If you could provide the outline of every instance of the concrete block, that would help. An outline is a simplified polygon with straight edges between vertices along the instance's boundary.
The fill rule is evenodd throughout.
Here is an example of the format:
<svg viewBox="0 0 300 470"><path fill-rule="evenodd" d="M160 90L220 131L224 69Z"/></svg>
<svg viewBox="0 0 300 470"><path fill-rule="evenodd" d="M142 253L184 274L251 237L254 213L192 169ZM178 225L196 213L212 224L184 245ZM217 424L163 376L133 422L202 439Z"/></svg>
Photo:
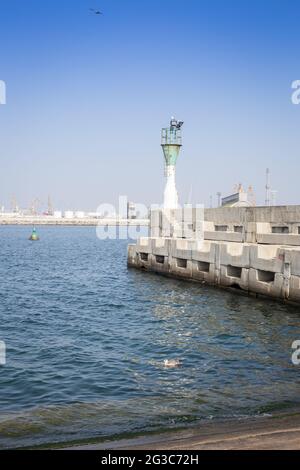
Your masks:
<svg viewBox="0 0 300 470"><path fill-rule="evenodd" d="M136 262L139 268L144 269L150 269L151 267L151 258L150 260L151 254L141 252L137 252L136 257Z"/></svg>
<svg viewBox="0 0 300 470"><path fill-rule="evenodd" d="M248 243L256 243L256 236L257 230L256 226L257 224L253 222L249 222L245 224L244 239L245 242Z"/></svg>
<svg viewBox="0 0 300 470"><path fill-rule="evenodd" d="M182 209L170 210L172 209L164 209L162 212L162 231L161 233L163 237L182 237Z"/></svg>
<svg viewBox="0 0 300 470"><path fill-rule="evenodd" d="M150 232L150 236L153 238L157 238L162 236L162 229L158 227L151 227Z"/></svg>
<svg viewBox="0 0 300 470"><path fill-rule="evenodd" d="M150 212L150 223L151 227L161 227L162 225L162 210L158 208L156 209L152 209Z"/></svg>
<svg viewBox="0 0 300 470"><path fill-rule="evenodd" d="M136 246L136 251L138 252L149 253L147 254L152 253L152 238L146 237L140 237L142 238L138 239Z"/></svg>
<svg viewBox="0 0 300 470"><path fill-rule="evenodd" d="M150 269L156 272L160 273L165 274L169 273L169 258L168 256L156 255L151 254L150 256L149 254L149 259Z"/></svg>
<svg viewBox="0 0 300 470"><path fill-rule="evenodd" d="M192 278L192 261L185 258L170 258L170 273L171 273L176 276L184 278Z"/></svg>
<svg viewBox="0 0 300 470"><path fill-rule="evenodd" d="M202 222L201 224L197 223L197 224L193 226L194 231L193 236L194 239L199 240L204 240L204 223Z"/></svg>
<svg viewBox="0 0 300 470"><path fill-rule="evenodd" d="M290 279L289 292L289 300L300 303L300 277L292 275Z"/></svg>
<svg viewBox="0 0 300 470"><path fill-rule="evenodd" d="M171 229L171 236L175 238L184 238L184 231L183 222L181 221L175 221L173 226Z"/></svg>
<svg viewBox="0 0 300 470"><path fill-rule="evenodd" d="M137 256L136 245L128 245L127 252L127 260L128 266L134 267L138 267L138 261Z"/></svg>
<svg viewBox="0 0 300 470"><path fill-rule="evenodd" d="M169 256L170 252L170 248L171 240L170 238L165 238L159 237L161 238L154 238L152 241L152 254L157 255Z"/></svg>
<svg viewBox="0 0 300 470"><path fill-rule="evenodd" d="M250 247L250 266L253 268L268 271L283 273L283 258L280 254L280 247L275 245L254 245Z"/></svg>
<svg viewBox="0 0 300 470"><path fill-rule="evenodd" d="M185 223L185 221L189 222L193 222L193 215L194 213L192 205L188 204L185 204L183 208L183 210L182 215L183 213L182 219Z"/></svg>
<svg viewBox="0 0 300 470"><path fill-rule="evenodd" d="M291 275L294 276L300 276L300 248L298 249L286 249L286 248L282 250L282 251L285 263L289 263L291 267Z"/></svg>
<svg viewBox="0 0 300 470"><path fill-rule="evenodd" d="M182 237L185 238L194 238L194 232L193 213L193 209L191 205L185 205L183 209L182 226Z"/></svg>
<svg viewBox="0 0 300 470"><path fill-rule="evenodd" d="M192 218L193 222L195 225L199 224L203 224L201 223L204 222L205 217L204 216L204 206L203 206L197 205L199 206L193 207L192 212ZM209 220L208 218L207 220Z"/></svg>
<svg viewBox="0 0 300 470"><path fill-rule="evenodd" d="M215 230L215 224L213 222L207 221L205 220L203 223L204 232L214 232Z"/></svg>
<svg viewBox="0 0 300 470"><path fill-rule="evenodd" d="M193 241L184 239L176 238L175 240L175 238L171 240L171 249L170 251L171 257L175 258L192 259L192 249L194 245Z"/></svg>
<svg viewBox="0 0 300 470"><path fill-rule="evenodd" d="M183 211L180 207L179 209L163 209L162 212L162 220L163 222L166 221L169 223L174 223L175 221L180 222L184 221L183 220Z"/></svg>
<svg viewBox="0 0 300 470"><path fill-rule="evenodd" d="M171 236L171 227L168 227L164 226L164 227L161 231L161 236L164 238L170 238Z"/></svg>
<svg viewBox="0 0 300 470"><path fill-rule="evenodd" d="M259 222L257 223L256 224L256 230L257 234L271 234L272 232L271 228L271 224L268 222Z"/></svg>
<svg viewBox="0 0 300 470"><path fill-rule="evenodd" d="M300 235L286 234L264 234L258 233L257 236L257 243L275 245L286 245L299 246L300 244Z"/></svg>
<svg viewBox="0 0 300 470"><path fill-rule="evenodd" d="M299 231L300 223L298 222L299 223L291 224L290 225L290 233L295 235L299 235Z"/></svg>
<svg viewBox="0 0 300 470"><path fill-rule="evenodd" d="M249 269L231 265L225 266L221 265L220 274L220 285L227 287L238 287L248 292L249 274Z"/></svg>
<svg viewBox="0 0 300 470"><path fill-rule="evenodd" d="M204 231L204 236L205 240L225 241L232 242L237 242L241 243L243 240L243 234L241 233L230 232L214 231Z"/></svg>
<svg viewBox="0 0 300 470"><path fill-rule="evenodd" d="M194 280L206 282L210 284L214 284L215 282L215 264L213 263L208 262L200 261L193 259L192 262L192 277Z"/></svg>
<svg viewBox="0 0 300 470"><path fill-rule="evenodd" d="M250 264L250 246L246 244L240 243L232 243L220 243L220 261L221 265L226 265L224 266L230 265L240 267L249 268Z"/></svg>
<svg viewBox="0 0 300 470"><path fill-rule="evenodd" d="M283 283L284 281L283 274L266 271L250 268L249 273L249 291L260 294L277 298L282 298Z"/></svg>
<svg viewBox="0 0 300 470"><path fill-rule="evenodd" d="M195 242L192 246L192 259L196 261L201 261L215 264L215 250L216 244L212 242L204 240L205 241L199 242Z"/></svg>

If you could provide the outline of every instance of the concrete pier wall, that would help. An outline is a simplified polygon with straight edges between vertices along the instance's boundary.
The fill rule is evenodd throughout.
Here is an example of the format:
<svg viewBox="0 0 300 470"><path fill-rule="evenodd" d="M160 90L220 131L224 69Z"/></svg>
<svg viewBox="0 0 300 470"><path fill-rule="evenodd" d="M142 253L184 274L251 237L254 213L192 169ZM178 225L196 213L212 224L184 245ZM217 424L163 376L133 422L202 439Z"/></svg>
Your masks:
<svg viewBox="0 0 300 470"><path fill-rule="evenodd" d="M300 248L286 247L275 245L262 245L242 243L209 241L200 242L180 239L141 238L136 245L128 245L128 266L176 277L205 282L212 285L241 289L246 292L273 297L300 303Z"/></svg>
<svg viewBox="0 0 300 470"><path fill-rule="evenodd" d="M279 245L300 246L300 206L284 206L280 207L259 207L237 208L197 209L180 209L166 213L160 209L156 209L151 212L150 229L150 235L153 237L166 237L189 238L198 239L202 235L207 240L246 243L272 244Z"/></svg>
<svg viewBox="0 0 300 470"><path fill-rule="evenodd" d="M132 267L227 288L235 288L249 294L262 295L293 302L300 304L300 205L270 208L225 208L205 210L205 222L202 221L204 239L198 239L195 227L195 211L189 222L194 226L192 236L184 238L184 228L180 213L173 214L176 231L168 219L169 232L165 230L164 215L157 210L151 217L150 238L141 238L136 245L128 246L128 265ZM178 229L178 221L182 222L182 227ZM196 223L200 224L200 218Z"/></svg>

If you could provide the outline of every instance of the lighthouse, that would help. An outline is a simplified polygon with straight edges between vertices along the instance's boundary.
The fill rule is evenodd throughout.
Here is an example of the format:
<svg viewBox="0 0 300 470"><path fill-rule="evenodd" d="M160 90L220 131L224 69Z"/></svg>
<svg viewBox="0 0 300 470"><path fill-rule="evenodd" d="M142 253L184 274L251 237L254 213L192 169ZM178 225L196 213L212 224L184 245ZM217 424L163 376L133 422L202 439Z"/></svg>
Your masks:
<svg viewBox="0 0 300 470"><path fill-rule="evenodd" d="M164 209L178 209L178 193L177 193L175 177L176 173L176 164L182 144L181 129L184 121L178 121L172 116L170 123L170 127L162 129L161 140L161 145L163 150L165 161L165 170L166 184L164 194Z"/></svg>

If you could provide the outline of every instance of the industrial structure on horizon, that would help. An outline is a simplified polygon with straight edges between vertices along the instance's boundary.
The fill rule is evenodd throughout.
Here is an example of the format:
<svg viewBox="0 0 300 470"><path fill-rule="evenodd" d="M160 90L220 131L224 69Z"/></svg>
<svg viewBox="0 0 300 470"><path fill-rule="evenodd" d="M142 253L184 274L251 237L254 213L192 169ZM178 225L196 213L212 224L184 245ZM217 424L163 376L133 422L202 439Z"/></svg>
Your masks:
<svg viewBox="0 0 300 470"><path fill-rule="evenodd" d="M173 116L170 121L169 127L163 128L161 132L161 144L164 156L166 181L163 202L164 209L177 209L179 205L178 193L176 187L176 164L182 145L182 127L185 122L176 120ZM97 212L88 212L80 210L66 210L64 211L55 209L50 196L48 196L47 207L45 211L41 210L43 204L38 198L34 198L30 203L29 208L21 209L14 195L11 200L11 211L6 211L4 206L0 206L0 216L9 218L22 217L30 217L35 216L69 220L72 219L98 218L111 217ZM256 206L256 200L252 186L249 186L248 191L244 190L242 184L237 184L233 193L227 196L223 197L221 192L217 192L217 207L252 207ZM271 188L270 179L270 169L266 168L265 198L265 206L275 206L277 192ZM136 204L133 202L127 202L127 214L122 217L129 220L138 218L137 215ZM210 195L210 208L213 208L213 197ZM114 213L111 218L116 217Z"/></svg>
<svg viewBox="0 0 300 470"><path fill-rule="evenodd" d="M222 198L221 201L221 206L224 207L252 207L256 205L255 200L254 192L253 191L252 186L249 186L248 191L244 190L242 185L240 183L238 186L237 184L236 192L228 196ZM221 197L221 193L217 193L220 194ZM219 208L220 204L218 204Z"/></svg>
<svg viewBox="0 0 300 470"><path fill-rule="evenodd" d="M18 206L15 198L14 197L11 211L6 211L4 206L0 206L0 218L11 218L11 219L39 217L51 221L51 219L63 219L67 220L74 219L113 219L125 219L132 220L137 219L138 214L137 213L136 204L133 202L128 202L127 205L126 213L120 214L103 212L99 211L94 212L78 210L54 210L52 204L50 197L48 199L48 207L46 211L38 211L38 204L41 202L37 199L33 200L29 209L22 209Z"/></svg>

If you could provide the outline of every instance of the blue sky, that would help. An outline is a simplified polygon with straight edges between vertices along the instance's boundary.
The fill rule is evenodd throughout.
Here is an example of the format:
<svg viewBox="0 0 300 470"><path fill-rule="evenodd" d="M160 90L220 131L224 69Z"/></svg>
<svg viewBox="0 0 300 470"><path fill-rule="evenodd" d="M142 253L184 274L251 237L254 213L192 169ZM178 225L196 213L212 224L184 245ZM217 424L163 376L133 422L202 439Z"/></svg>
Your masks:
<svg viewBox="0 0 300 470"><path fill-rule="evenodd" d="M0 203L8 205L13 194L22 206L28 206L34 196L45 202L50 193L56 208L94 210L101 202L116 202L119 194L125 194L132 200L149 204L162 201L163 185L163 158L160 146L160 128L168 124L171 114L184 120L184 147L177 166L177 183L181 202L186 202L192 189L192 201L208 205L212 194L215 203L218 190L225 195L231 192L235 184L254 185L258 204L264 201L265 168L270 166L273 189L278 190L277 200L280 204L300 202L298 180L300 107L291 103L291 82L300 78L299 41L300 2L292 0L138 0L0 0L0 79L7 83L7 104L0 107ZM90 13L89 8L99 8L105 14L97 16Z"/></svg>

